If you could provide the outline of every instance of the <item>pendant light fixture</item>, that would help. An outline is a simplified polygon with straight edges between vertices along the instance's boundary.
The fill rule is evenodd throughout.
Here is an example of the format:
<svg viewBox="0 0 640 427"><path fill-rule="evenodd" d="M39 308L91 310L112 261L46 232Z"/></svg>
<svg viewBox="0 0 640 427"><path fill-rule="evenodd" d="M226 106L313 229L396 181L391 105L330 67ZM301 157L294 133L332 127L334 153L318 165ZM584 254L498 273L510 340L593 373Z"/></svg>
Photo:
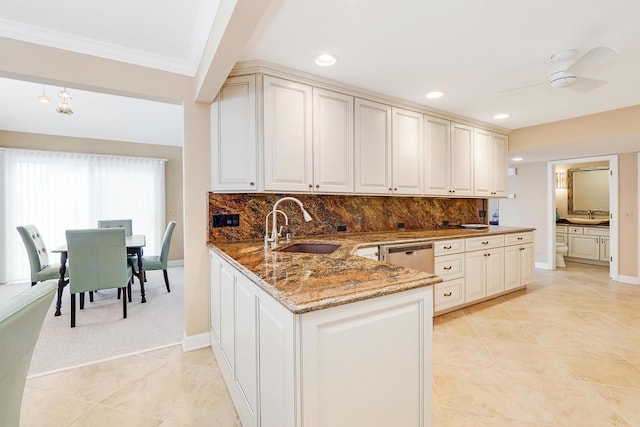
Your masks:
<svg viewBox="0 0 640 427"><path fill-rule="evenodd" d="M39 102L46 104L50 103L50 99L49 97L45 95L45 87L43 83L42 88L42 95L38 96Z"/></svg>
<svg viewBox="0 0 640 427"><path fill-rule="evenodd" d="M71 94L64 87L63 90L59 91L58 96L61 100L61 101L56 110L59 113L67 115L72 115L73 111L68 103L72 98Z"/></svg>

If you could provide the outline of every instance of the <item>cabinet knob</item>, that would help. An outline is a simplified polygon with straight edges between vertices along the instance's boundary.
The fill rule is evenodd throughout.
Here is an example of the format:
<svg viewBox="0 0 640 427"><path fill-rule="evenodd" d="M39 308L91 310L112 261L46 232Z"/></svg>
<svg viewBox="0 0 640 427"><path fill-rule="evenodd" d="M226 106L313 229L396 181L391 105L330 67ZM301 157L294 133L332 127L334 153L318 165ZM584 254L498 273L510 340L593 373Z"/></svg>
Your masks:
<svg viewBox="0 0 640 427"><path fill-rule="evenodd" d="M308 184L309 189L310 188L313 188L313 185L312 184Z"/></svg>
<svg viewBox="0 0 640 427"><path fill-rule="evenodd" d="M255 183L254 182L250 182L249 185L251 186L255 186Z"/></svg>
<svg viewBox="0 0 640 427"><path fill-rule="evenodd" d="M394 187L393 191L399 191L397 190L399 189Z"/></svg>
<svg viewBox="0 0 640 427"><path fill-rule="evenodd" d="M443 249L447 250L452 249L452 246L450 245L448 246L444 246Z"/></svg>
<svg viewBox="0 0 640 427"><path fill-rule="evenodd" d="M486 241L484 241L480 243L482 243L482 245L486 245L490 242Z"/></svg>
<svg viewBox="0 0 640 427"><path fill-rule="evenodd" d="M393 188L391 187L388 188L389 191L393 191Z"/></svg>
<svg viewBox="0 0 640 427"><path fill-rule="evenodd" d="M523 237L518 237L517 240L523 240Z"/></svg>
<svg viewBox="0 0 640 427"><path fill-rule="evenodd" d="M318 188L321 186L318 184L317 183L315 187Z"/></svg>
<svg viewBox="0 0 640 427"><path fill-rule="evenodd" d="M445 270L451 270L452 268L452 266L447 266L442 268Z"/></svg>
<svg viewBox="0 0 640 427"><path fill-rule="evenodd" d="M448 297L452 295L452 294L451 290L450 292L444 293L443 296Z"/></svg>

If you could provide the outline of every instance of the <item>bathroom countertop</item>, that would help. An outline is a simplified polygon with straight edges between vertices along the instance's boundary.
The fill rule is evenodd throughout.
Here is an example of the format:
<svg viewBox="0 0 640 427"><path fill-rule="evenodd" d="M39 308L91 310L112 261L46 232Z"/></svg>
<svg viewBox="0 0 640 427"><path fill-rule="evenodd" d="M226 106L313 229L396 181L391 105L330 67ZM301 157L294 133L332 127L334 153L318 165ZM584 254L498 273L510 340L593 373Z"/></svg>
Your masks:
<svg viewBox="0 0 640 427"><path fill-rule="evenodd" d="M295 243L309 242L335 243L341 246L334 252L327 255L285 252L265 250L263 240L212 242L208 244L210 250L224 258L293 313L301 313L317 310L439 283L443 279L431 274L353 255L357 249L379 245L461 238L532 231L533 228L491 226L485 229L472 229L452 228L432 230L415 230L302 237L278 245L280 249Z"/></svg>

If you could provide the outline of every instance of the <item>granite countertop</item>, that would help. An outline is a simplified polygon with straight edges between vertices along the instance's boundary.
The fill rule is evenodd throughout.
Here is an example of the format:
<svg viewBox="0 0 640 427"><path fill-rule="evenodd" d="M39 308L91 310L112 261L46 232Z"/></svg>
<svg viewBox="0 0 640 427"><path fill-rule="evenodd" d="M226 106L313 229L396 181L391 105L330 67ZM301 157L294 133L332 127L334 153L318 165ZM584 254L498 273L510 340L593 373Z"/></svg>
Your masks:
<svg viewBox="0 0 640 427"><path fill-rule="evenodd" d="M293 313L301 313L317 310L439 283L443 279L431 274L353 255L358 248L375 246L379 244L406 243L414 241L436 240L530 231L534 228L519 228L491 226L481 230L454 228L431 230L417 230L301 237L279 245L279 249L298 242L312 242L335 243L341 245L336 251L328 255L293 253L265 250L263 240L223 242L209 242L209 248L236 267Z"/></svg>

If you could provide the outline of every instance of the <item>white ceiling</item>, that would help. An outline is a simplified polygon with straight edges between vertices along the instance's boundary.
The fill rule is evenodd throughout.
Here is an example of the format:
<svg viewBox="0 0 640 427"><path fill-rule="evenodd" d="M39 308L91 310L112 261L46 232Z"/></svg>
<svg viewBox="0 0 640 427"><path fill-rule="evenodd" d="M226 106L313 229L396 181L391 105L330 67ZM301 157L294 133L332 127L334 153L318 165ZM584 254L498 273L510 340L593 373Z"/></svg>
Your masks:
<svg viewBox="0 0 640 427"><path fill-rule="evenodd" d="M265 60L448 112L512 129L640 104L640 85L636 84L640 69L640 3L636 0L547 0L525 1L487 0L405 0L394 2L386 0L285 0L271 21L262 24L238 60ZM87 0L83 2L36 0L19 2L0 0L0 36L16 38L190 75L195 72L218 3L201 0L178 2L167 0L147 0L102 2ZM565 49L576 49L579 56L596 46L611 46L620 52L612 61L587 73L583 77L605 80L607 84L585 93L570 88L556 89L544 85L504 94L503 91L545 81L550 55ZM319 68L313 62L314 55L327 50L339 59L332 68ZM444 91L445 97L428 101L423 95L432 88ZM80 121L83 104L74 98L74 117L55 117ZM500 112L511 113L509 120L497 121L491 117ZM42 87L37 85L29 95L34 101ZM547 152L537 154L539 159L555 157ZM585 144L601 150L600 143ZM0 116L12 114L2 108ZM562 155L572 156L571 150L565 150Z"/></svg>

